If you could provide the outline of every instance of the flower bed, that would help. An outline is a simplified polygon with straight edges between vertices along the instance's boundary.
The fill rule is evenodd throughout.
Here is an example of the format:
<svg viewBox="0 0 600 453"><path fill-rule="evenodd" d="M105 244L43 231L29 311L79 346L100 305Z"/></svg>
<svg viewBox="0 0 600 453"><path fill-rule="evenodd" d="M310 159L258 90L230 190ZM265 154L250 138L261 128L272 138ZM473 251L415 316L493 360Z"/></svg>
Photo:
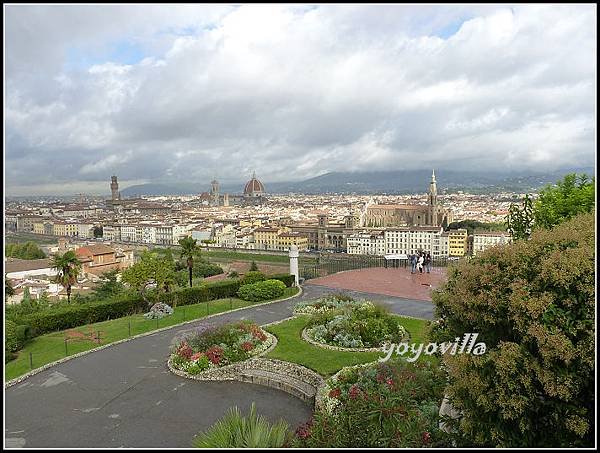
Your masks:
<svg viewBox="0 0 600 453"><path fill-rule="evenodd" d="M438 412L445 385L444 373L437 367L428 362L409 363L400 359L396 359L383 363L377 362L345 368L327 380L319 390L316 403L317 407L313 420L298 431L294 447L415 447L435 446L443 437L438 428Z"/></svg>
<svg viewBox="0 0 600 453"><path fill-rule="evenodd" d="M173 314L174 311L173 308L166 304L161 302L160 302L153 305L148 313L145 313L144 316L147 319L161 319L169 315Z"/></svg>
<svg viewBox="0 0 600 453"><path fill-rule="evenodd" d="M303 333L303 337L318 345L327 345L331 347L355 350L362 350L378 348L387 343L405 341L408 337L407 331L401 324L400 318L389 313L385 308L374 305L370 302L365 302L357 306L350 305L313 315Z"/></svg>
<svg viewBox="0 0 600 453"><path fill-rule="evenodd" d="M356 300L349 296L342 294L331 294L316 300L305 301L297 303L294 307L294 314L298 315L303 314L313 315L316 314L322 314L332 310L339 309L345 307L353 307L362 305L366 303L371 303L364 300Z"/></svg>
<svg viewBox="0 0 600 453"><path fill-rule="evenodd" d="M194 375L210 369L218 368L242 361L265 352L272 345L272 337L268 335L256 324L246 321L233 323L211 328L193 333L182 340L174 347L169 361L175 369Z"/></svg>

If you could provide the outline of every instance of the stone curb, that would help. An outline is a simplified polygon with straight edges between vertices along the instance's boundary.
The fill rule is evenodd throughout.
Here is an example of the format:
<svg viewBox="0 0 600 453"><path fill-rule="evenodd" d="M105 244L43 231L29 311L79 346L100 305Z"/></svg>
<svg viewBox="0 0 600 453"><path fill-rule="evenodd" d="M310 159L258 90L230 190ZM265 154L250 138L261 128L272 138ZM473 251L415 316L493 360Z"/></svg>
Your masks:
<svg viewBox="0 0 600 453"><path fill-rule="evenodd" d="M171 326L166 327L136 335L132 337L120 340L95 348L72 355L44 365L5 383L5 389L20 383L30 377L52 367L63 363L69 360L76 358L114 346L123 343L171 329L196 322L205 320L214 317L226 314L248 309L280 302L295 298L301 296L303 292L302 287L298 286L299 292L292 296L286 298L262 303L218 313L201 318L184 322Z"/></svg>

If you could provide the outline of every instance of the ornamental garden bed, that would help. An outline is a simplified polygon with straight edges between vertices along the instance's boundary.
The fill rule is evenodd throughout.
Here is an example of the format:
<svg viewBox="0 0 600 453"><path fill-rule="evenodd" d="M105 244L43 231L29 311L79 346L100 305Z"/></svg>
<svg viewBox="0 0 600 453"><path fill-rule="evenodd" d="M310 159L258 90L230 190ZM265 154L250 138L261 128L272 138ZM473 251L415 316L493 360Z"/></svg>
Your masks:
<svg viewBox="0 0 600 453"><path fill-rule="evenodd" d="M396 343L408 340L409 334L402 324L402 318L390 313L385 308L366 301L360 301L360 303L350 304L343 304L338 308L331 308L312 315L302 333L303 339L315 345L330 349L354 351L380 351L383 344Z"/></svg>
<svg viewBox="0 0 600 453"><path fill-rule="evenodd" d="M438 413L446 382L444 373L438 366L427 361L409 363L401 359L393 359L384 363L375 362L344 368L326 381L317 394L315 415L311 421L297 430L295 447L416 447L441 446L444 441L444 435L438 428Z"/></svg>
<svg viewBox="0 0 600 453"><path fill-rule="evenodd" d="M188 335L178 342L173 349L168 362L172 368L186 373L193 376L201 373L231 365L268 352L277 340L270 334L264 331L257 324L247 321L241 321L197 331Z"/></svg>

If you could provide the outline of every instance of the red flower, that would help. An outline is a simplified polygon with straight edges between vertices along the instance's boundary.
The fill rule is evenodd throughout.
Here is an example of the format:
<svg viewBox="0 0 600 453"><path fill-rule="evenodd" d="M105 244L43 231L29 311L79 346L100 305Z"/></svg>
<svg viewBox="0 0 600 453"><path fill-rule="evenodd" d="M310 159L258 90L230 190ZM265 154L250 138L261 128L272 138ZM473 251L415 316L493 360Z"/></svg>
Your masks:
<svg viewBox="0 0 600 453"><path fill-rule="evenodd" d="M193 351L191 347L185 341L181 343L177 349L176 353L180 356L189 360L193 354Z"/></svg>
<svg viewBox="0 0 600 453"><path fill-rule="evenodd" d="M202 353L204 352L199 352L194 354L190 357L190 358L191 361L195 361L199 359L206 354Z"/></svg>
<svg viewBox="0 0 600 453"><path fill-rule="evenodd" d="M299 426L296 431L296 435L301 439L305 439L309 437L310 436L313 423L312 419L306 423Z"/></svg>
<svg viewBox="0 0 600 453"><path fill-rule="evenodd" d="M355 384L350 388L349 395L350 399L355 399L359 396L360 392L360 388Z"/></svg>
<svg viewBox="0 0 600 453"><path fill-rule="evenodd" d="M241 344L241 348L245 351L247 352L251 351L254 347L252 343L250 342L245 342Z"/></svg>
<svg viewBox="0 0 600 453"><path fill-rule="evenodd" d="M341 391L339 388L335 388L329 392L329 397L332 398L337 398L341 395Z"/></svg>
<svg viewBox="0 0 600 453"><path fill-rule="evenodd" d="M422 440L424 444L428 444L430 442L431 438L431 436L429 432L423 432L422 435Z"/></svg>
<svg viewBox="0 0 600 453"><path fill-rule="evenodd" d="M221 347L217 346L213 346L206 351L206 355L211 363L215 364L219 364L221 361L223 357L223 350Z"/></svg>
<svg viewBox="0 0 600 453"><path fill-rule="evenodd" d="M384 376L381 374L377 374L377 375L376 379L378 383L383 383L385 380Z"/></svg>
<svg viewBox="0 0 600 453"><path fill-rule="evenodd" d="M390 378L388 378L386 382L389 387L392 387L394 383L392 379Z"/></svg>
<svg viewBox="0 0 600 453"><path fill-rule="evenodd" d="M259 339L260 341L264 341L267 339L266 335L262 332L258 326L255 326L252 331L252 333L253 337Z"/></svg>

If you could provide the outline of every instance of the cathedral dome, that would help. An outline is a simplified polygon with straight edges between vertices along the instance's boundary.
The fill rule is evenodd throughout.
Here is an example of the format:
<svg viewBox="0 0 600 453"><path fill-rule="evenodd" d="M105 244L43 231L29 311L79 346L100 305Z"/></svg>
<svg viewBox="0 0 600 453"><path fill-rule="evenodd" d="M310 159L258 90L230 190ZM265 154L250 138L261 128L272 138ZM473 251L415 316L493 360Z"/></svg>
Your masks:
<svg viewBox="0 0 600 453"><path fill-rule="evenodd" d="M244 194L247 195L260 195L264 193L265 191L264 185L253 175L252 179L246 183L246 184L244 188Z"/></svg>

